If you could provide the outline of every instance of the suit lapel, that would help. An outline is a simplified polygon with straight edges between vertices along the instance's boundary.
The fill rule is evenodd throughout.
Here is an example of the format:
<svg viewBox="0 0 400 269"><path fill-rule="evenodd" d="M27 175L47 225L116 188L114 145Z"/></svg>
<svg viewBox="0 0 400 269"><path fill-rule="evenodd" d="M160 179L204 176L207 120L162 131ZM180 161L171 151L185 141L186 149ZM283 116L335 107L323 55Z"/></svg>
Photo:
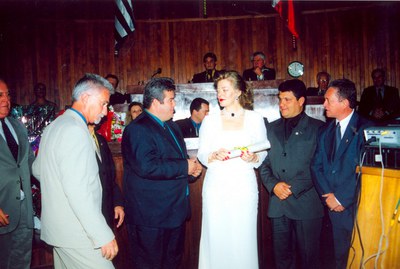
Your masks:
<svg viewBox="0 0 400 269"><path fill-rule="evenodd" d="M353 115L350 120L348 125L343 136L340 144L336 154L335 155L335 159L340 158L340 157L346 150L348 146L354 138L356 133L357 133L358 127L358 117L356 113L353 113Z"/></svg>
<svg viewBox="0 0 400 269"><path fill-rule="evenodd" d="M28 143L23 143L25 142L24 139L26 139L21 132L20 128L21 127L16 125L20 123L9 120L17 136L18 140L18 163L20 162L22 157L26 155L27 148L26 145L31 145ZM13 159L14 161L14 158Z"/></svg>
<svg viewBox="0 0 400 269"><path fill-rule="evenodd" d="M277 125L277 129L276 127L275 132L277 139L281 145L282 149L283 148L285 147L284 143L285 143L284 139L285 140L284 134L285 130L285 125L283 120L282 118L278 121L280 121Z"/></svg>

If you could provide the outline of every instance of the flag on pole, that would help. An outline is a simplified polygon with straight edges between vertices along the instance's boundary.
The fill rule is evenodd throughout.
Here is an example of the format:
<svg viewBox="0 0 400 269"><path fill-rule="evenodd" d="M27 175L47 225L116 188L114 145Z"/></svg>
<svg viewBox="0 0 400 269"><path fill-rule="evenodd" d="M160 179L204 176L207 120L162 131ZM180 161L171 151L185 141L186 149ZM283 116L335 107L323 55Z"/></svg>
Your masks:
<svg viewBox="0 0 400 269"><path fill-rule="evenodd" d="M272 7L274 7L279 14L281 18L285 21L289 30L292 33L293 37L294 35L297 39L299 36L297 32L296 27L295 12L293 0L285 0L287 1L279 0L272 0Z"/></svg>
<svg viewBox="0 0 400 269"><path fill-rule="evenodd" d="M116 5L115 22L115 34L114 32L115 40L115 55L118 55L118 52L124 42L128 37L135 29L134 24L134 20L132 2L131 0L115 0Z"/></svg>

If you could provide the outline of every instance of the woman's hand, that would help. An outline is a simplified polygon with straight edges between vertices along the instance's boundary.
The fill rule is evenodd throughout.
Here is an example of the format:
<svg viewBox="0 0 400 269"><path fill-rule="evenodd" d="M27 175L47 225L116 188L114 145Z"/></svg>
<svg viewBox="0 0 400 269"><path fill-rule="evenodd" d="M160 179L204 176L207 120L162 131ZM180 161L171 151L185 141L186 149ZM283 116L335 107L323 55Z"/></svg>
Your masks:
<svg viewBox="0 0 400 269"><path fill-rule="evenodd" d="M249 152L247 149L246 151L242 151L242 155L241 153L240 157L242 160L251 163L249 162L253 162L255 163L259 161L258 155L255 153Z"/></svg>

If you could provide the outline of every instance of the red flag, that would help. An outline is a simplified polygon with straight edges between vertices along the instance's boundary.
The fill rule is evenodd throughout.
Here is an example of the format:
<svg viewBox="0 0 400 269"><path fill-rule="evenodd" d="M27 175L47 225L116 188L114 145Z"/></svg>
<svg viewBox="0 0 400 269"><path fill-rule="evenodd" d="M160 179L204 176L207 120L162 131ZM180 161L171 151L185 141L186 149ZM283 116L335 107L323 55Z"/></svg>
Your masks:
<svg viewBox="0 0 400 269"><path fill-rule="evenodd" d="M296 27L295 12L293 0L289 0L285 1L281 0L272 0L272 5L276 10L279 14L282 19L286 21L289 30L297 39L299 36L296 29Z"/></svg>

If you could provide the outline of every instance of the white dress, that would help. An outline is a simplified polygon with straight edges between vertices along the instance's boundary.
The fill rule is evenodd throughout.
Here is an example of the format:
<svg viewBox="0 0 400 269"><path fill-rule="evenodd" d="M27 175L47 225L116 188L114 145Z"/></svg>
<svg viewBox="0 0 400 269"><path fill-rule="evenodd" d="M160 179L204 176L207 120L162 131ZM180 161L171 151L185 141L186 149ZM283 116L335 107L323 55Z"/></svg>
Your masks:
<svg viewBox="0 0 400 269"><path fill-rule="evenodd" d="M199 161L208 168L204 181L202 195L202 222L199 261L199 269L258 269L257 232L258 188L254 169L260 165L266 156L266 151L258 153L259 163L248 163L239 158L233 158L226 161L215 161L208 164L208 155L221 148L231 149L250 145L267 140L265 127L263 119L259 114L253 111L246 110L244 116L244 125L242 130L223 130L220 113L206 116L200 128L200 138L198 156Z"/></svg>

